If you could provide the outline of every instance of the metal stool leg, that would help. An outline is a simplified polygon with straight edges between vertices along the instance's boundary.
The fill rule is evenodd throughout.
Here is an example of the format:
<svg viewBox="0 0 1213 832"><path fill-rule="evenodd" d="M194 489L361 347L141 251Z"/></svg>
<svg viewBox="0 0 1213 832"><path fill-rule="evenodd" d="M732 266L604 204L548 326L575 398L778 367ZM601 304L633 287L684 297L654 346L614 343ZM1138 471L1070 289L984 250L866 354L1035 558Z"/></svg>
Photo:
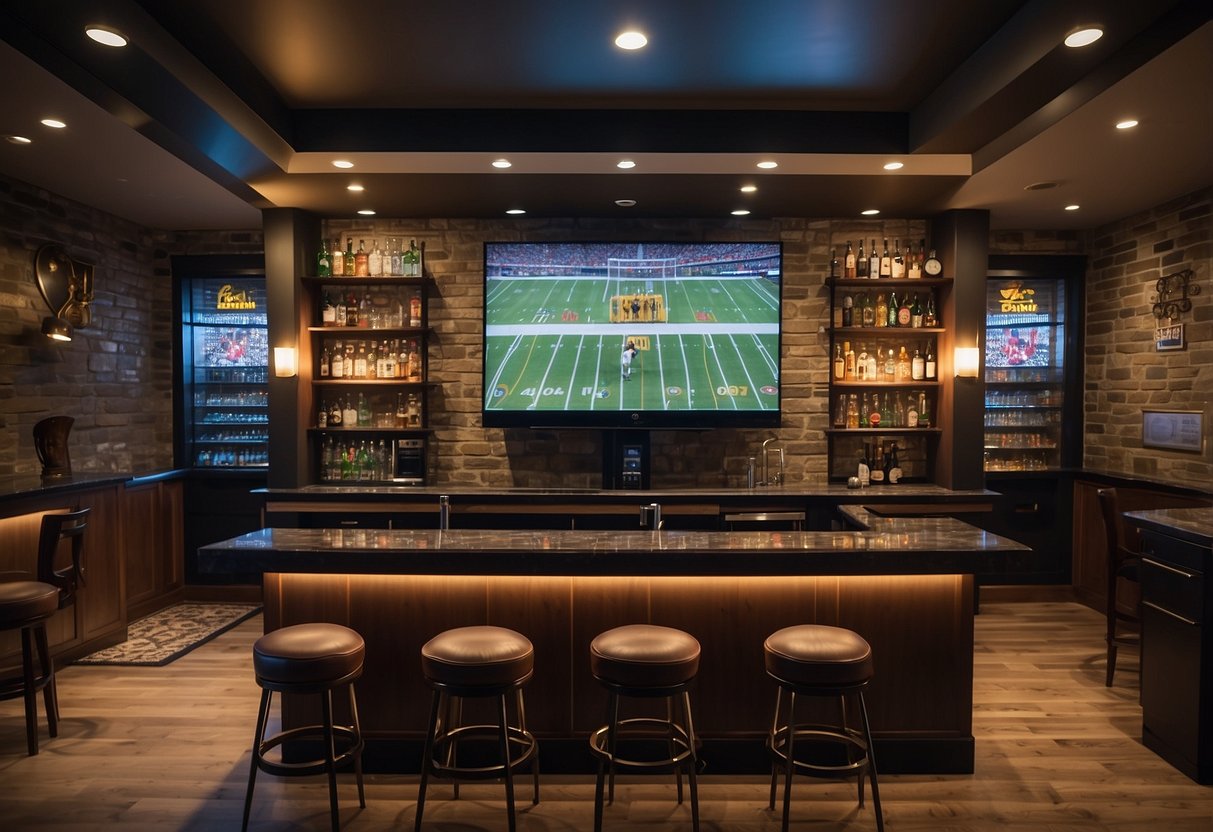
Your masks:
<svg viewBox="0 0 1213 832"><path fill-rule="evenodd" d="M361 732L353 683L348 686L353 729L355 733L355 741L359 746L363 746L363 740ZM355 774L358 791L360 807L365 809L366 805L365 800L361 748L354 757L355 769Z"/></svg>
<svg viewBox="0 0 1213 832"><path fill-rule="evenodd" d="M866 743L867 767L870 778L878 832L883 832L884 822L880 801L878 784L877 769L874 754L874 750L867 713L865 700L862 690L858 694L858 700L863 734Z"/></svg>
<svg viewBox="0 0 1213 832"><path fill-rule="evenodd" d="M421 764L421 770L419 790L415 818L415 832L420 832L425 800L427 784L431 766L435 737L438 727L439 713L442 695L439 691L435 689L432 699L431 711Z"/></svg>
<svg viewBox="0 0 1213 832"><path fill-rule="evenodd" d="M263 688L252 749L249 777L244 806L242 825L242 832L246 832L250 818L252 798L254 791L255 781L261 755L261 749L270 707L271 691Z"/></svg>
<svg viewBox="0 0 1213 832"><path fill-rule="evenodd" d="M34 628L34 633L41 667L43 672L47 677L47 682L43 689L44 700L48 721L49 737L58 737L59 711L57 701L57 690L53 662L49 648L45 625L43 621Z"/></svg>
<svg viewBox="0 0 1213 832"><path fill-rule="evenodd" d="M686 762L688 769L688 777L690 793L693 832L699 832L699 812L697 788L697 776L698 760L696 748L697 742L691 710L689 694L686 690L682 692L682 702L688 746L688 756Z"/></svg>
<svg viewBox="0 0 1213 832"><path fill-rule="evenodd" d="M338 832L340 827L335 764L336 753L333 726L333 714L331 690L325 690L321 696L324 741L325 745L325 766L329 789L330 801L330 815L332 832Z"/></svg>
<svg viewBox="0 0 1213 832"><path fill-rule="evenodd" d="M787 724L784 796L783 803L782 832L787 832L790 818L790 802L794 765L795 708L796 695L793 690L789 695L789 706Z"/></svg>
<svg viewBox="0 0 1213 832"><path fill-rule="evenodd" d="M21 627L21 634L25 716L26 726L28 755L33 756L38 754L37 693L34 674L33 661L32 632L30 627Z"/></svg>
<svg viewBox="0 0 1213 832"><path fill-rule="evenodd" d="M506 696L503 692L499 698L500 738L504 775L507 809L508 828L509 832L515 832L516 826L514 793L509 742L509 723Z"/></svg>
<svg viewBox="0 0 1213 832"><path fill-rule="evenodd" d="M604 783L608 762L607 757L600 757L596 781L594 831L601 832L604 812ZM614 750L614 728L618 713L617 697L614 691L609 691L606 709L606 721L607 731L606 742L608 750L608 755L613 756Z"/></svg>
<svg viewBox="0 0 1213 832"><path fill-rule="evenodd" d="M772 753L770 790L768 810L774 811L775 806L777 787L778 768L775 755L775 745L778 734L783 701L783 689L781 685L777 690L777 696L771 729L768 739L768 745Z"/></svg>
<svg viewBox="0 0 1213 832"><path fill-rule="evenodd" d="M666 697L666 708L668 728L668 755L672 760L677 754L675 739L676 735L674 712L674 696ZM682 804L684 798L683 794L682 767L676 766L674 771L676 782L676 789L677 803Z"/></svg>
<svg viewBox="0 0 1213 832"><path fill-rule="evenodd" d="M527 733L524 699L522 689L518 688L516 692L516 705L518 714L519 728L524 735ZM539 801L539 758L537 752L532 759L533 791L533 798L532 805L538 805Z"/></svg>

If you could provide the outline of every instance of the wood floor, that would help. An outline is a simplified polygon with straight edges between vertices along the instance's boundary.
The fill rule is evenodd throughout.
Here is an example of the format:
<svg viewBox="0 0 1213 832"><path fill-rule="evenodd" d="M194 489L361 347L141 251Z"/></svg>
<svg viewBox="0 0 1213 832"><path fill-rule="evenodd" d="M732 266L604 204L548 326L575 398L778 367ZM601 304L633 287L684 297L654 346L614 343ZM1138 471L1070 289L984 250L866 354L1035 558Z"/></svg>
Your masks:
<svg viewBox="0 0 1213 832"><path fill-rule="evenodd" d="M1213 831L1213 787L1198 786L1142 746L1136 651L1123 650L1113 689L1103 687L1102 617L1077 603L985 603L977 620L975 691L976 774L969 776L888 776L880 779L888 830L1071 832L1090 830L1200 832ZM59 675L62 722L58 739L45 738L40 756L26 758L21 700L0 702L0 828L7 830L205 830L238 829L258 694L252 678L250 652L262 624L257 617L164 668L67 667ZM321 779L285 780L260 776L251 827L260 830L328 830L327 793ZM765 779L705 776L701 780L702 829L747 832L779 829L777 816L767 811ZM689 809L675 804L669 778L623 778L615 806L607 808L605 829L653 832L690 828ZM856 810L853 784L796 779L792 829L815 832L875 829L872 807ZM415 776L375 776L368 779L366 810L359 810L350 777L342 785L342 829L370 831L412 827L416 794ZM541 804L531 808L528 789L520 786L520 830L551 832L592 828L592 778L543 776ZM464 786L460 801L450 801L449 785L434 786L427 801L426 829L443 832L505 829L499 784Z"/></svg>

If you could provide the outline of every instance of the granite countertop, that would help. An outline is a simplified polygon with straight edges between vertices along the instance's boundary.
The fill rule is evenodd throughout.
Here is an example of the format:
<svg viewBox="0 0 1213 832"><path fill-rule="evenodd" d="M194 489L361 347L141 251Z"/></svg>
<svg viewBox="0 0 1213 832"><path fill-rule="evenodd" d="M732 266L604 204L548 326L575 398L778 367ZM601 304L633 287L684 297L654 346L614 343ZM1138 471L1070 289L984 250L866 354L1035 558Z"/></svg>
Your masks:
<svg viewBox="0 0 1213 832"><path fill-rule="evenodd" d="M87 474L80 473L70 475L45 478L35 474L0 478L0 499L27 497L35 495L58 493L125 482L130 479L130 474L102 473Z"/></svg>
<svg viewBox="0 0 1213 832"><path fill-rule="evenodd" d="M199 568L204 572L283 572L363 574L649 575L964 574L991 568L991 560L1027 551L1029 547L950 518L877 518L860 509L854 517L869 527L862 531L807 532L599 531L298 529L264 529L199 549Z"/></svg>
<svg viewBox="0 0 1213 832"><path fill-rule="evenodd" d="M1206 547L1213 547L1213 506L1189 508L1171 508L1125 512L1123 516L1131 522L1143 528L1166 533Z"/></svg>
<svg viewBox="0 0 1213 832"><path fill-rule="evenodd" d="M473 499L546 498L610 498L620 501L658 501L662 498L789 498L822 497L852 500L875 500L930 497L954 499L990 498L1000 496L998 492L983 489L955 490L932 484L903 484L852 489L837 483L806 483L748 489L740 488L707 488L624 490L584 488L559 488L436 486L313 485L296 488L267 488L261 491L272 497L340 496L345 497L371 496L378 497L392 496L405 498L424 497L436 499L444 495L454 498L468 497Z"/></svg>

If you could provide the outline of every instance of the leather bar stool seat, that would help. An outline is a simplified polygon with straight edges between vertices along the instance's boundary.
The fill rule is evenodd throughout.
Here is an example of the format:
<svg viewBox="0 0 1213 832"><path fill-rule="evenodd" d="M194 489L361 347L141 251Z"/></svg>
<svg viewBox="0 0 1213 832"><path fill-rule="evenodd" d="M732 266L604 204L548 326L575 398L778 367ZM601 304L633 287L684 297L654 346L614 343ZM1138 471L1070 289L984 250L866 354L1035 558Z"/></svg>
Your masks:
<svg viewBox="0 0 1213 832"><path fill-rule="evenodd" d="M257 770L281 776L326 774L329 786L331 829L335 832L339 829L336 772L337 765L353 761L360 806L366 808L361 762L364 743L360 728L353 682L362 675L365 658L365 642L357 632L341 625L325 623L308 623L279 628L259 638L253 647L253 663L256 680L262 691L244 810L242 830L248 827ZM273 692L319 695L321 700L322 723L291 728L265 738ZM321 759L288 762L270 759L266 753L286 743L322 739L324 753ZM351 725L334 725L332 692L341 687L348 689ZM340 754L335 750L338 739L345 746Z"/></svg>
<svg viewBox="0 0 1213 832"><path fill-rule="evenodd" d="M434 692L421 766L421 774L414 829L421 829L429 776L454 780L454 797L458 799L459 780L504 779L509 831L516 830L513 771L530 761L533 781L533 804L539 803L539 770L536 738L527 730L522 686L534 675L534 647L528 638L512 629L483 625L451 629L434 636L421 649L422 673ZM459 764L458 746L471 741L495 741L497 761L486 765ZM462 703L468 698L495 698L495 724L463 724ZM511 720L508 710L508 699L515 700L515 718Z"/></svg>
<svg viewBox="0 0 1213 832"><path fill-rule="evenodd" d="M697 792L698 744L691 712L689 688L698 673L701 651L700 643L691 635L675 628L646 624L633 624L615 628L599 634L590 644L590 673L608 692L606 722L590 735L590 750L599 760L595 798L595 832L601 832L604 812L604 780L609 782L605 802L613 804L615 772L618 766L642 769L672 770L676 773L677 801L683 802L682 773L688 774L693 830L699 831L699 818ZM649 716L620 719L620 699L629 698L665 698L665 719ZM644 746L629 754L644 753L644 757L624 757L618 752L621 741L640 740ZM653 737L664 737L664 757L651 750Z"/></svg>
<svg viewBox="0 0 1213 832"><path fill-rule="evenodd" d="M56 586L37 581L15 581L0 584L0 630L20 629L22 649L22 675L0 681L0 699L24 697L28 755L32 756L38 754L37 693L43 690L50 737L58 735L58 716L54 693L54 674L44 623L59 609L60 591ZM34 664L35 646L38 659L38 669Z"/></svg>
<svg viewBox="0 0 1213 832"><path fill-rule="evenodd" d="M798 625L779 630L764 641L764 660L766 673L779 684L773 721L766 741L772 762L769 808L774 811L778 772L782 769L785 776L782 829L787 832L790 818L791 783L794 772L824 777L842 777L857 773L859 806L864 806L864 778L870 776L878 831L883 832L883 817L880 802L874 752L863 692L875 674L872 652L867 641L851 630L825 625ZM796 720L797 696L834 698L839 702L840 718L837 724L801 723ZM796 744L806 744L814 751L824 745L839 747L845 752L845 758L816 762L796 757ZM860 724L857 729L848 724L848 701L856 703Z"/></svg>

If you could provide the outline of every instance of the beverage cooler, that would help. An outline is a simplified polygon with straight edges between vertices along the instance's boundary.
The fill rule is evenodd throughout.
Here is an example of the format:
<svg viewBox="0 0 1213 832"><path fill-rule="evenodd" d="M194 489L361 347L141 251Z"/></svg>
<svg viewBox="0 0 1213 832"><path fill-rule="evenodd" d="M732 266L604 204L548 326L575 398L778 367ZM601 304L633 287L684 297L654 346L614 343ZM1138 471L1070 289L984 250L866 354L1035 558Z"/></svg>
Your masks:
<svg viewBox="0 0 1213 832"><path fill-rule="evenodd" d="M255 262L244 262L247 258L190 258L174 258L174 277L179 311L180 356L178 384L177 467L212 470L264 469L268 467L269 418L267 382L269 356L264 275L259 256Z"/></svg>

